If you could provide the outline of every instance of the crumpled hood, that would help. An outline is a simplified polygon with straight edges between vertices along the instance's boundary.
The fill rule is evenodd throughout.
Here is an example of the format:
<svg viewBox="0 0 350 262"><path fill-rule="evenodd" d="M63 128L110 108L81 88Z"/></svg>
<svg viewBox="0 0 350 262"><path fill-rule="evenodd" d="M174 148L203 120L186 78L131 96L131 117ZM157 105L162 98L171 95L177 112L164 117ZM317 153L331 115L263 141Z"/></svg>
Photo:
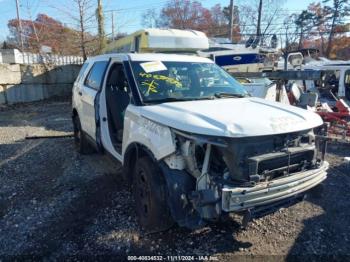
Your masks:
<svg viewBox="0 0 350 262"><path fill-rule="evenodd" d="M310 129L319 126L323 123L322 119L316 114L310 111L287 105L258 98L226 98L211 100L204 100L166 103L141 107L140 113L145 117L161 124L180 130L187 132L212 136L235 137L243 137L269 135L287 133Z"/></svg>

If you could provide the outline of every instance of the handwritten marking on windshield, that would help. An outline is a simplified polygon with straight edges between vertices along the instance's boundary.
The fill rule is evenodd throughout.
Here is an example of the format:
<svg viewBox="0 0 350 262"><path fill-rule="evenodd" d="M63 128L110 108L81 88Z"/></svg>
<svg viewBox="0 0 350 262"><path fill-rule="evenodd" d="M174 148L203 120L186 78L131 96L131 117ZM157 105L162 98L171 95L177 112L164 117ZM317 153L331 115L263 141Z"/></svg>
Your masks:
<svg viewBox="0 0 350 262"><path fill-rule="evenodd" d="M150 81L152 82L147 81L143 81L141 84L146 86L148 87L147 91L145 95L147 96L151 93L150 92L156 93L158 92L157 89L158 83L155 82L155 80Z"/></svg>
<svg viewBox="0 0 350 262"><path fill-rule="evenodd" d="M177 79L162 75L153 74L140 72L139 75L140 76L144 78L152 78L156 80L160 80L165 81L171 84L176 85L176 87L181 88L182 86L181 82L177 80Z"/></svg>

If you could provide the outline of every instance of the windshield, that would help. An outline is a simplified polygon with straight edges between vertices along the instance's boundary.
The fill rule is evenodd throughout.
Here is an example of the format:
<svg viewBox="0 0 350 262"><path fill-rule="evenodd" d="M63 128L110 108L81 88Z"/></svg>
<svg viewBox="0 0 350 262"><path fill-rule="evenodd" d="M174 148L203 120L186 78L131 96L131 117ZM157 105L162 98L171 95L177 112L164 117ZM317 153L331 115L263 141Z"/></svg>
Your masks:
<svg viewBox="0 0 350 262"><path fill-rule="evenodd" d="M243 97L248 96L248 93L240 83L222 69L213 63L176 62L164 61L133 61L132 66L136 81L144 102L151 102L174 101L188 100L209 99L225 97Z"/></svg>

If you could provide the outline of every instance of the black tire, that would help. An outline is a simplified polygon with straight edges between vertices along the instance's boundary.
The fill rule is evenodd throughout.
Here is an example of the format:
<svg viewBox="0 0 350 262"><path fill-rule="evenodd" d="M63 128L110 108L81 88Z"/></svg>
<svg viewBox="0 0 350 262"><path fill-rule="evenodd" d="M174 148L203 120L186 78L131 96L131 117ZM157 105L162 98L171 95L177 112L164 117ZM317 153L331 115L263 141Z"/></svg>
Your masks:
<svg viewBox="0 0 350 262"><path fill-rule="evenodd" d="M92 147L89 143L84 133L81 128L81 125L80 120L78 115L75 115L73 118L74 138L75 146L77 151L81 154L90 154L93 152L93 148Z"/></svg>
<svg viewBox="0 0 350 262"><path fill-rule="evenodd" d="M151 159L147 157L138 158L133 174L133 184L132 189L135 202L136 211L140 225L148 232L157 232L169 229L174 224L167 202L167 188L161 171Z"/></svg>

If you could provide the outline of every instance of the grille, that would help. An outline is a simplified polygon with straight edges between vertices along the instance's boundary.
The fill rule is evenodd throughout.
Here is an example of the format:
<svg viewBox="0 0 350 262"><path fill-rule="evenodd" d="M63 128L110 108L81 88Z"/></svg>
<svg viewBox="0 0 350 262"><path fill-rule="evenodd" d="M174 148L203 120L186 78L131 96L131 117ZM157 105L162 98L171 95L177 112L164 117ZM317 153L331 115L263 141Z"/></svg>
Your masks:
<svg viewBox="0 0 350 262"><path fill-rule="evenodd" d="M249 176L263 175L268 176L272 178L285 174L286 171L293 172L300 171L305 164L312 163L314 156L315 152L313 148L308 149L298 148L294 148L294 150L286 152L268 153L270 154L261 155L249 158Z"/></svg>
<svg viewBox="0 0 350 262"><path fill-rule="evenodd" d="M292 166L296 164L301 164L306 161L307 162L311 162L313 158L314 154L314 151L309 150L309 151L292 154L291 153L290 157L287 155L261 161L258 165L258 172L256 173L260 174L267 170L274 170L279 169L285 167Z"/></svg>

